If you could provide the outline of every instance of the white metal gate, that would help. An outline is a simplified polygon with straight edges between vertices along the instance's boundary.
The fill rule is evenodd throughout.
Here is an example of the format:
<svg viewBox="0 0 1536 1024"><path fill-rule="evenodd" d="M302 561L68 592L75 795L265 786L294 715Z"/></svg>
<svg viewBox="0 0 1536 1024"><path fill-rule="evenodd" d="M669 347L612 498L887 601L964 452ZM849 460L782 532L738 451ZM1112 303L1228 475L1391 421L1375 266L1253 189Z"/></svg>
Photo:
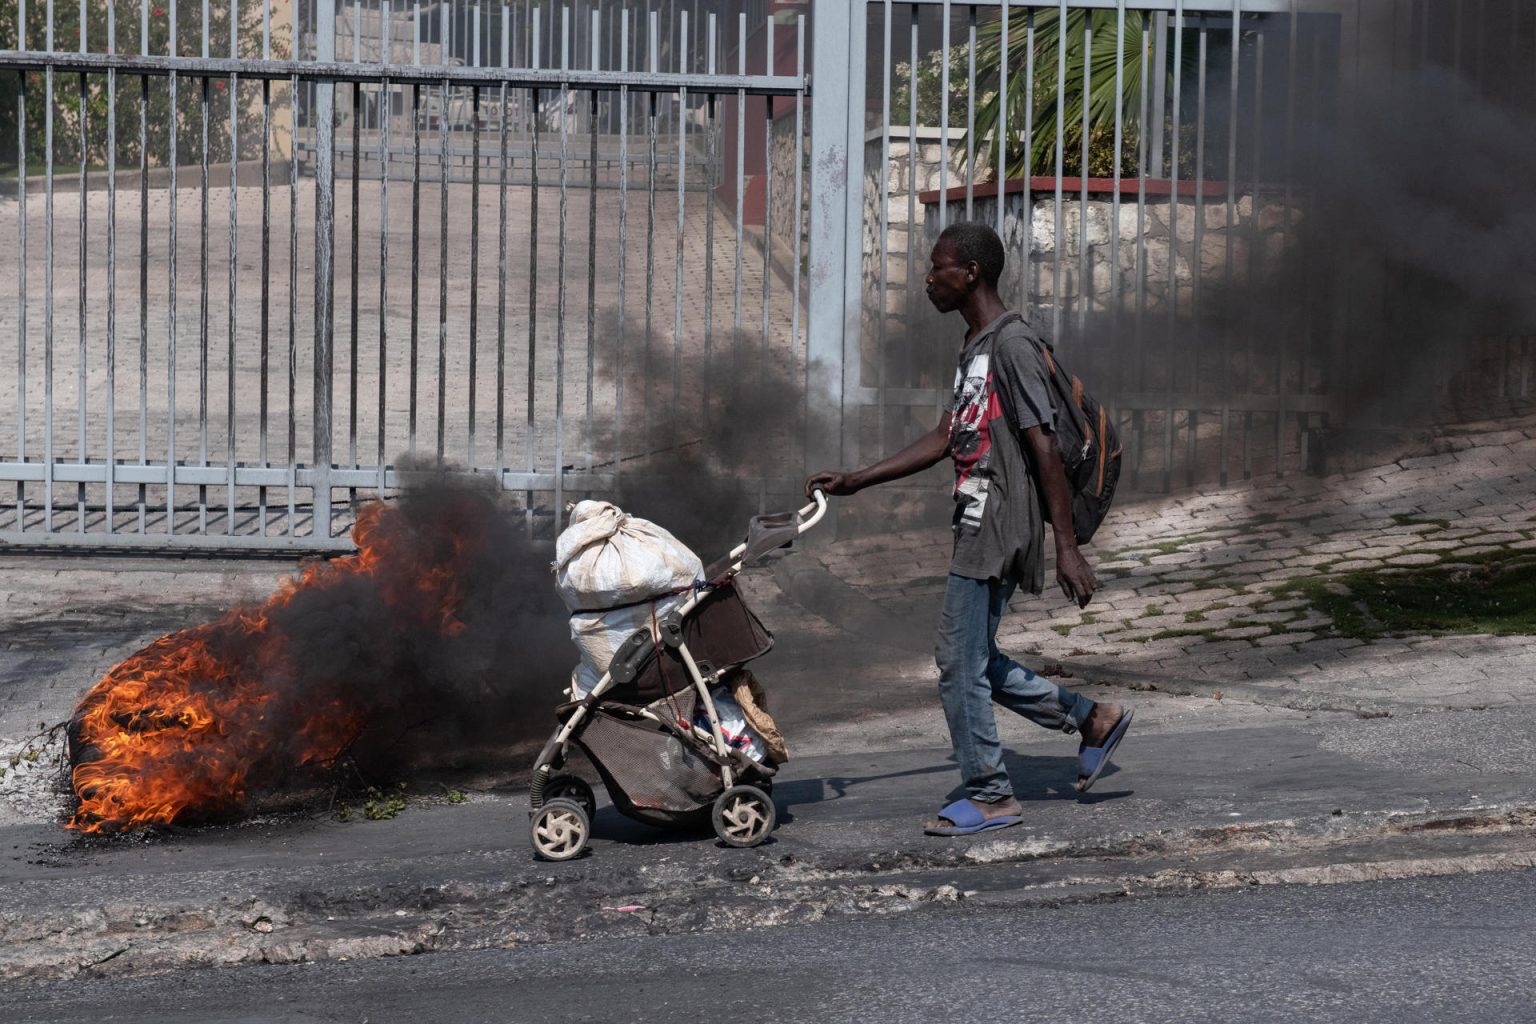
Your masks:
<svg viewBox="0 0 1536 1024"><path fill-rule="evenodd" d="M558 525L567 495L607 490L627 465L676 439L651 437L651 421L708 402L709 382L750 359L803 375L800 229L776 230L774 213L799 219L800 205L775 202L764 169L773 117L803 119L805 16L752 1L659 0L648 8L580 0L564 4L305 0L187 4L176 0L89 0L67 5L20 0L0 64L18 156L13 195L0 199L14 232L0 259L17 285L0 307L0 359L17 370L0 422L0 543L27 545L324 549L350 546L351 498L394 490L412 469L441 466L487 478L522 499L530 530Z"/></svg>

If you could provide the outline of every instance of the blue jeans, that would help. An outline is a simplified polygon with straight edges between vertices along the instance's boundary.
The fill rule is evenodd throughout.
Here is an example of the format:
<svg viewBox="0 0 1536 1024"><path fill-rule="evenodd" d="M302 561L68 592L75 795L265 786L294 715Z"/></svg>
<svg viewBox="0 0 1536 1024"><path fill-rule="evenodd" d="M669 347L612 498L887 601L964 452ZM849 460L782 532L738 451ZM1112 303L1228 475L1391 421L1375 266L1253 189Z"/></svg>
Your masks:
<svg viewBox="0 0 1536 1024"><path fill-rule="evenodd" d="M940 693L957 761L970 799L993 803L1013 795L1004 764L992 705L994 701L1042 726L1070 733L1077 731L1095 706L1092 700L1062 688L1013 661L996 646L999 622L1016 585L996 580L977 580L951 574L948 578L936 648Z"/></svg>

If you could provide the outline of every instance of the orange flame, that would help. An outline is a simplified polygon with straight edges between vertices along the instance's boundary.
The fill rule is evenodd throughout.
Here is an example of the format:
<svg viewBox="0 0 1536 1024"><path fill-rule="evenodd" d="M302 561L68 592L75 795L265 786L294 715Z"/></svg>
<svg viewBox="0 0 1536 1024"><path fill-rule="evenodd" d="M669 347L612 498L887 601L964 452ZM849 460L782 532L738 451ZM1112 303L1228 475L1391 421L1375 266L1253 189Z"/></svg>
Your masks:
<svg viewBox="0 0 1536 1024"><path fill-rule="evenodd" d="M461 578L482 541L472 527L429 537L394 506L374 501L361 509L352 535L360 550L353 556L310 563L298 576L287 578L261 606L236 608L215 621L164 636L111 669L80 702L71 726L72 785L80 804L68 827L92 834L216 817L240 810L251 793L277 786L300 770L328 766L347 750L367 725L369 708L355 696L359 686L339 687L332 693L272 685L275 680L302 678L304 669L272 618L303 595L319 597L362 581L378 596L396 628L452 637L463 631Z"/></svg>

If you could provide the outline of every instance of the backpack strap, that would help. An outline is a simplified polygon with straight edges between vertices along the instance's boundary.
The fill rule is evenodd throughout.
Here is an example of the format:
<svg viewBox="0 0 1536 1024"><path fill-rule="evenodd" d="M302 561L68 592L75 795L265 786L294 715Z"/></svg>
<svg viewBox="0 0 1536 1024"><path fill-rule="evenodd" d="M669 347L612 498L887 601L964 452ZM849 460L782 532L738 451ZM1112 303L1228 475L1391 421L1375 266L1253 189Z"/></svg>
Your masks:
<svg viewBox="0 0 1536 1024"><path fill-rule="evenodd" d="M1060 371L1054 360L1052 347L1032 331L1028 331L1027 335L1044 362L1049 378L1056 378ZM1004 327L1015 322L1024 323L1027 327L1028 321L1024 316L1016 311L1010 311L998 324L989 343L989 355L995 355L997 341ZM995 370L993 389L999 396L1012 427L1018 423L1017 411L1014 407L1007 389L997 387ZM1052 401L1052 410L1058 417L1063 413L1057 406L1053 387L1048 379L1048 396ZM1020 445L1027 450L1027 446Z"/></svg>

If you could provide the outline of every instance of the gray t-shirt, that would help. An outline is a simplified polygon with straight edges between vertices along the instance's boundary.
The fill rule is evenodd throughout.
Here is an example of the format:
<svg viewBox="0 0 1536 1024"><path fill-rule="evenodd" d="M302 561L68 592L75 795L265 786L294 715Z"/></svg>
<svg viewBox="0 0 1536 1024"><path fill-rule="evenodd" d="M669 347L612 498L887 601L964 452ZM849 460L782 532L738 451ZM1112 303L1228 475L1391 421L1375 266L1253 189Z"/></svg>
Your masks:
<svg viewBox="0 0 1536 1024"><path fill-rule="evenodd" d="M948 408L952 415L949 451L956 469L954 528L955 542L950 572L967 578L1012 580L1038 594L1043 586L1043 529L1040 500L1033 472L1021 446L1023 431L1035 425L1054 430L1054 414L1047 383L1047 370L1029 324L1010 312L988 324L964 345L958 359L954 393Z"/></svg>

